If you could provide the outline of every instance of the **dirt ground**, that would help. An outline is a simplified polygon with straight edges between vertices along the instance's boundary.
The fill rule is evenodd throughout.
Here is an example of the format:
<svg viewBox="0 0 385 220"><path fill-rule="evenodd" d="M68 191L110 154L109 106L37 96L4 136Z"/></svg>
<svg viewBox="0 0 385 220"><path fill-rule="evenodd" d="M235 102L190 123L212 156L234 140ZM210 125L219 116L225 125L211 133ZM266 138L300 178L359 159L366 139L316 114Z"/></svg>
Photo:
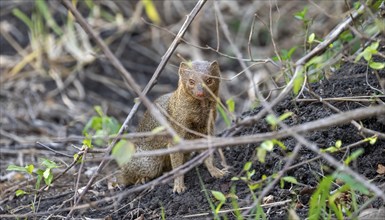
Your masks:
<svg viewBox="0 0 385 220"><path fill-rule="evenodd" d="M134 97L107 61L102 57L90 65L84 67L84 71L74 74L64 73L62 77L66 83L63 89L58 89L58 84L51 75L38 74L31 72L13 75L1 85L0 102L1 112L0 123L1 127L0 152L0 216L17 215L21 218L32 218L31 208L33 203L38 218L47 218L60 219L65 217L72 206L75 186L80 164L71 169L48 189L43 191L36 197L32 194L16 197L14 192L18 189L33 189L35 179L15 172L6 171L7 165L14 164L22 166L29 164L39 164L38 158L48 158L62 165L54 174L60 174L66 166L73 161L72 155L79 151L75 147L81 146L82 132L85 122L95 114L93 106L100 104L107 114L123 121L133 104ZM228 175L220 180L212 178L205 167L201 165L185 174L187 191L179 195L172 192L172 181L158 186L131 194L118 200L110 201L75 211L73 216L77 219L161 219L164 215L165 219L213 219L211 204L218 204L209 190L220 191L228 197L222 208L221 219L236 219L233 208L232 200L236 200L242 214L252 218L247 209L254 201L246 183L231 178L244 176L243 166L249 161L253 162L251 169L256 171L251 180L256 181L280 171L297 143L292 137L282 140L287 150L275 147L273 151L268 153L263 164L256 159L256 149L261 143L223 148L227 162L230 167ZM343 98L328 101L342 112L385 102L385 97L374 98L374 96L384 92L385 70L375 71L367 67L364 61L357 64L347 60L339 69L332 73L325 73L324 79L316 83L308 84L312 91L324 98ZM310 197L323 177L333 173L336 169L305 147L302 147L292 166L285 175L294 177L299 184L285 183L282 188L278 183L268 194L269 198L264 209L268 219L287 219L289 210L294 210L301 220L308 217ZM365 142L331 155L341 162L351 153L360 148L364 150L363 154L353 161L350 167L385 191L385 175L377 173L378 165L385 165L385 140L379 138L374 145ZM336 113L327 106L313 99L306 90L296 101L291 95L273 107L278 116L288 111L295 113L284 121L288 126L297 125L327 117ZM138 28L128 43L124 43L125 36L120 42L115 41L110 46L115 52L121 47L127 49L118 56L140 85L146 85L158 62L132 52L138 50L135 45L149 45L136 36L150 31ZM341 140L343 147L356 143L369 136L364 134L351 124L347 124L307 133L303 135L322 149L335 145L337 140ZM86 195L82 204L88 204L135 187L120 188L114 185L118 171L118 165L112 160L104 169L94 185ZM177 80L175 57L150 93L151 99L172 90ZM101 160L100 154L90 154L78 186L85 186ZM270 125L263 119L256 123L239 131L236 136L262 133L271 131ZM378 132L385 133L385 120L381 117L373 117L358 122L363 126ZM357 203L362 205L369 201L368 207L380 208L385 206L385 202L379 199L370 202L369 196L356 193ZM223 74L240 67L233 61L221 64ZM0 45L5 54L16 54L0 35ZM2 20L8 19L16 26L20 25L21 32L28 33L17 19L1 15ZM262 108L258 108L238 114L240 118L256 115ZM133 131L143 111L143 107L129 126L129 131ZM37 141L45 144L55 151L67 154L69 158L64 157L36 144ZM218 122L217 136L227 133L223 123ZM265 181L255 192L257 196L267 184ZM20 41L23 46L28 44L26 37ZM351 197L347 195L344 202L351 203ZM237 87L233 86L233 90L248 86L243 84ZM384 52L384 38L379 49ZM236 104L240 103L245 96L240 96ZM378 56L375 60L384 62ZM112 34L106 31L105 35Z"/></svg>

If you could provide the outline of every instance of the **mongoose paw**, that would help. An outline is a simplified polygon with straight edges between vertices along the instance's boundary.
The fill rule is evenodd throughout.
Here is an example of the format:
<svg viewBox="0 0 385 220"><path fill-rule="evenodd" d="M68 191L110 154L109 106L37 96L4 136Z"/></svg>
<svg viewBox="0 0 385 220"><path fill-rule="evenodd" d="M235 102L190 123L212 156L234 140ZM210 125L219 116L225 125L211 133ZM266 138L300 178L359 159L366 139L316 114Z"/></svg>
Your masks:
<svg viewBox="0 0 385 220"><path fill-rule="evenodd" d="M135 184L135 185L144 184L150 179L148 177L144 177L139 179L138 179Z"/></svg>
<svg viewBox="0 0 385 220"><path fill-rule="evenodd" d="M187 189L185 185L183 184L184 185L180 184L175 184L173 190L174 194L175 192L179 194L183 192Z"/></svg>
<svg viewBox="0 0 385 220"><path fill-rule="evenodd" d="M217 178L221 178L227 174L228 174L228 170L227 168L221 169L215 167L211 169L210 168L209 172L211 176Z"/></svg>

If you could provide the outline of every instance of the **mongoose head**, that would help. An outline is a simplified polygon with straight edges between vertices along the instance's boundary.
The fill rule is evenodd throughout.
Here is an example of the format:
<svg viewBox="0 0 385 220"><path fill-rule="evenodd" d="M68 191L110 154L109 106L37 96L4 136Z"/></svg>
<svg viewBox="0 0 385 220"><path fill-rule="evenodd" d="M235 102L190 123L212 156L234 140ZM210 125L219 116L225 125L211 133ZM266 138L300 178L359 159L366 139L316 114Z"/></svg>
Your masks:
<svg viewBox="0 0 385 220"><path fill-rule="evenodd" d="M218 96L218 93L220 81L220 71L219 66L217 61L210 62L206 61L194 61L190 64L183 62L180 64L179 73L179 84L183 86L184 90L190 95L195 98L201 100L211 98Z"/></svg>

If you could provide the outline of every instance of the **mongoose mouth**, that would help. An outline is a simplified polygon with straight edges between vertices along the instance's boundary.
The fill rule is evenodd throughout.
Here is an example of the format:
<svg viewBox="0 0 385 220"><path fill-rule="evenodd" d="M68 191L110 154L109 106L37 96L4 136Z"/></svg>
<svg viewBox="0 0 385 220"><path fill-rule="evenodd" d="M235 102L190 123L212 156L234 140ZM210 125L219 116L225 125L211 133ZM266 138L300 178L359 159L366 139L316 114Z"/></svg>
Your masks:
<svg viewBox="0 0 385 220"><path fill-rule="evenodd" d="M203 100L207 98L205 94L203 93L196 93L195 95L194 93L194 98L198 99L199 100Z"/></svg>

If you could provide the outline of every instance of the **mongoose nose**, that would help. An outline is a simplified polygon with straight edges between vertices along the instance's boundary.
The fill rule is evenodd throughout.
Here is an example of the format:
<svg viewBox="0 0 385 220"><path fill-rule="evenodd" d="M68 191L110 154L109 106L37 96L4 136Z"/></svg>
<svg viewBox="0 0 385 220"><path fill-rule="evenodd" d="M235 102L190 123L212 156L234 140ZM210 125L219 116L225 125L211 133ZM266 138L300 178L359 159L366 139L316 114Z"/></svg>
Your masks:
<svg viewBox="0 0 385 220"><path fill-rule="evenodd" d="M204 93L202 92L198 92L196 95L199 97L204 97Z"/></svg>

